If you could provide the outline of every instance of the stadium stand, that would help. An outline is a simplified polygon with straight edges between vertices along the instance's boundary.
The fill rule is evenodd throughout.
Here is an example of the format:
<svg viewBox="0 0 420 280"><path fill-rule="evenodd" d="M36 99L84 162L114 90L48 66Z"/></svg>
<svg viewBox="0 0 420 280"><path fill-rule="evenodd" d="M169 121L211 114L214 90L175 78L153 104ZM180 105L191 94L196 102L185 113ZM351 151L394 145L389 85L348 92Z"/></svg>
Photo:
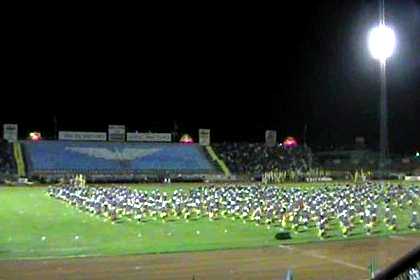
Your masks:
<svg viewBox="0 0 420 280"><path fill-rule="evenodd" d="M263 143L219 143L211 145L215 151L228 167L232 173L239 174L260 175L266 172L274 170L282 170L291 169L304 171L309 169L313 163L312 154L309 148L302 146L291 149L285 149L279 146L273 147L268 147Z"/></svg>
<svg viewBox="0 0 420 280"><path fill-rule="evenodd" d="M113 174L124 173L147 174L205 174L220 173L213 163L208 159L202 147L196 144L162 143L123 143L101 142L63 141L42 141L38 142L24 141L22 143L25 156L28 173L32 175L38 174L59 173L82 173L86 174L93 173Z"/></svg>
<svg viewBox="0 0 420 280"><path fill-rule="evenodd" d="M319 163L325 168L340 170L351 170L363 168L366 169L371 169L376 167L378 163L379 154L372 151L366 149L360 150L344 150L340 149L342 150L337 150L317 152L315 155Z"/></svg>
<svg viewBox="0 0 420 280"><path fill-rule="evenodd" d="M7 142L6 142L0 140L0 174L2 177L14 174L16 173L16 165L13 154L13 149L12 145Z"/></svg>
<svg viewBox="0 0 420 280"><path fill-rule="evenodd" d="M21 178L25 177L26 175L25 165L24 161L23 156L21 145L19 142L15 142L14 144L13 142L13 148L14 158L16 163L17 175Z"/></svg>
<svg viewBox="0 0 420 280"><path fill-rule="evenodd" d="M229 176L231 175L230 171L224 162L224 161L219 158L214 151L212 147L208 145L208 146L205 147L210 157L217 165L224 174L225 176Z"/></svg>

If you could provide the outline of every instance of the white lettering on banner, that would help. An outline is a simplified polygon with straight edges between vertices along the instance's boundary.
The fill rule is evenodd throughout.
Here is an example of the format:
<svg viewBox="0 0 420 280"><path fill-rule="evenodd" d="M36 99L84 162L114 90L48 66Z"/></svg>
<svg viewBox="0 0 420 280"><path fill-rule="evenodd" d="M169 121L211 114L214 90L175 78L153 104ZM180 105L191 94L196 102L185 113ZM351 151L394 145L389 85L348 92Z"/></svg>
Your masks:
<svg viewBox="0 0 420 280"><path fill-rule="evenodd" d="M410 162L410 158L402 158L401 162L405 164L409 164Z"/></svg>
<svg viewBox="0 0 420 280"><path fill-rule="evenodd" d="M127 133L127 141L132 142L171 142L171 134L169 133Z"/></svg>
<svg viewBox="0 0 420 280"><path fill-rule="evenodd" d="M124 142L125 140L125 134L118 134L112 133L114 134L109 134L108 140L111 141L115 141Z"/></svg>
<svg viewBox="0 0 420 280"><path fill-rule="evenodd" d="M125 134L125 126L123 125L109 125L108 128L108 132L111 133L121 134Z"/></svg>
<svg viewBox="0 0 420 280"><path fill-rule="evenodd" d="M405 176L404 180L407 181L420 181L420 176Z"/></svg>
<svg viewBox="0 0 420 280"><path fill-rule="evenodd" d="M330 182L334 180L330 177L308 177L304 179L307 181L305 182Z"/></svg>
<svg viewBox="0 0 420 280"><path fill-rule="evenodd" d="M107 136L105 132L83 132L63 131L59 131L59 140L63 140L82 141L106 141Z"/></svg>
<svg viewBox="0 0 420 280"><path fill-rule="evenodd" d="M16 124L4 124L3 127L3 139L8 141L9 142L16 142L18 139L18 125Z"/></svg>
<svg viewBox="0 0 420 280"><path fill-rule="evenodd" d="M210 129L199 129L199 144L203 146L206 146L210 145Z"/></svg>
<svg viewBox="0 0 420 280"><path fill-rule="evenodd" d="M108 128L108 140L111 141L125 141L125 126L123 125L109 125Z"/></svg>
<svg viewBox="0 0 420 280"><path fill-rule="evenodd" d="M265 136L266 144L268 147L274 147L276 145L277 137L277 132L274 130L268 130L265 132Z"/></svg>
<svg viewBox="0 0 420 280"><path fill-rule="evenodd" d="M366 138L362 137L358 136L360 137L355 137L355 143L360 145L361 143L361 145L365 144L365 139Z"/></svg>

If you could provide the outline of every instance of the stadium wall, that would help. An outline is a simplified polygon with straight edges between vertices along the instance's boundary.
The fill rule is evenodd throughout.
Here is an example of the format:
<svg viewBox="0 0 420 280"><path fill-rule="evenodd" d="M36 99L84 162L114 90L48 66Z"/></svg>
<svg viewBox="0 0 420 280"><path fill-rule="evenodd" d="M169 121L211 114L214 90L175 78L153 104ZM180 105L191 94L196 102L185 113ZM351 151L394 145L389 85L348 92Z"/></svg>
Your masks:
<svg viewBox="0 0 420 280"><path fill-rule="evenodd" d="M72 174L81 173L98 180L105 180L110 177L114 178L118 177L125 180L147 180L166 177L181 178L202 178L207 175L222 175L213 162L208 159L204 150L196 144L162 143L121 143L74 141L42 141L38 142L28 141L23 141L25 156L28 163L28 172L32 176L55 178Z"/></svg>

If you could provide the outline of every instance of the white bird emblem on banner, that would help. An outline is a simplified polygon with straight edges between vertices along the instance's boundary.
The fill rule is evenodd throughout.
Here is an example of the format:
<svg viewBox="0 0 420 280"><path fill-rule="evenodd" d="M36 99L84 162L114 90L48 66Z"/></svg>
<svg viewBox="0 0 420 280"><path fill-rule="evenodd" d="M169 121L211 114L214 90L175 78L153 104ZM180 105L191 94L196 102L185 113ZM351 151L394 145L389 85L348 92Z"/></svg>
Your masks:
<svg viewBox="0 0 420 280"><path fill-rule="evenodd" d="M101 148L79 147L66 147L65 150L67 150L94 157L108 160L129 161L144 157L145 156L150 155L154 153L159 151L161 149L152 148L148 149L140 148L125 148L121 150L112 150L105 148Z"/></svg>

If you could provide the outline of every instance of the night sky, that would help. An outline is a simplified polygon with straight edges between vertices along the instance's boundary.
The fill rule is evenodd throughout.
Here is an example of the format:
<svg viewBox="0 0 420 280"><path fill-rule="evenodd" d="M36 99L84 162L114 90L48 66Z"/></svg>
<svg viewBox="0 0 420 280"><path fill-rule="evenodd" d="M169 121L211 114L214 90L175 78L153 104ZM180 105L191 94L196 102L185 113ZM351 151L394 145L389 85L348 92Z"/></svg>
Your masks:
<svg viewBox="0 0 420 280"><path fill-rule="evenodd" d="M314 146L343 145L353 143L356 136L364 136L369 146L375 148L378 142L379 118L379 71L377 62L370 57L366 42L368 30L378 21L378 1L300 1L295 5L257 6L253 5L217 6L173 6L108 8L106 12L98 7L70 12L62 10L27 20L13 19L3 37L3 86L0 122L19 122L22 137L32 130L40 130L46 137L54 134L54 115L61 130L106 131L108 124L125 124L129 130L171 132L176 121L179 131L196 135L198 128L212 128L212 141L263 141L265 129L276 129L280 138L291 135L302 141L304 128L307 124L307 142ZM397 38L396 54L388 62L389 125L391 152L410 152L420 147L420 4L415 1L395 1L386 1L386 22L394 28Z"/></svg>

